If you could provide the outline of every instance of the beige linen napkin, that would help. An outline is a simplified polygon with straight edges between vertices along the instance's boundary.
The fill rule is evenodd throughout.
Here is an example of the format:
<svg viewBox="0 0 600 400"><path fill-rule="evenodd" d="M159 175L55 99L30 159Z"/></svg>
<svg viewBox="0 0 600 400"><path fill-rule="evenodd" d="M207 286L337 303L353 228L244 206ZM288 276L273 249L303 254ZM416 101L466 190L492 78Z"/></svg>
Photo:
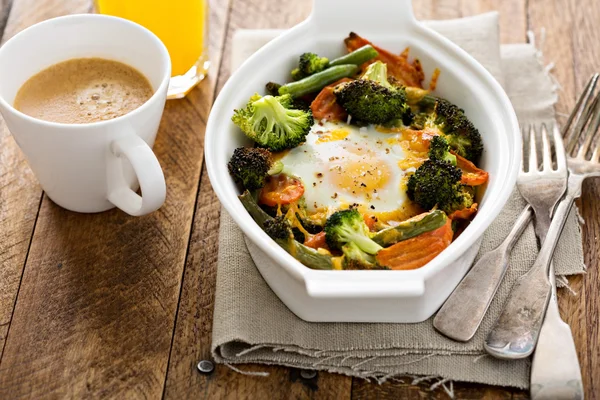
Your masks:
<svg viewBox="0 0 600 400"><path fill-rule="evenodd" d="M477 334L469 343L454 342L437 333L433 328L431 319L415 324L311 323L297 318L272 292L256 268L246 246L254 246L241 232L227 213L222 211L212 350L215 361L226 364L247 363L277 364L307 369L324 370L381 381L401 375L419 375L438 379L438 383L454 380L527 388L529 383L529 360L501 361L485 355L483 348L483 340L497 317L513 283L532 265L537 253L536 241L532 227L528 227L511 255L511 266ZM499 46L498 13L488 14L458 20L427 22L430 26L454 41L475 57L503 84L515 107L521 123L554 121L555 86L540 62L538 52L532 44ZM583 273L584 269L580 230L575 209L569 217L555 256L556 273L563 275ZM484 235L480 254L496 247L508 233L525 204L522 198L515 192L500 215ZM262 45L277 35L281 31L238 31L233 42L233 69Z"/></svg>

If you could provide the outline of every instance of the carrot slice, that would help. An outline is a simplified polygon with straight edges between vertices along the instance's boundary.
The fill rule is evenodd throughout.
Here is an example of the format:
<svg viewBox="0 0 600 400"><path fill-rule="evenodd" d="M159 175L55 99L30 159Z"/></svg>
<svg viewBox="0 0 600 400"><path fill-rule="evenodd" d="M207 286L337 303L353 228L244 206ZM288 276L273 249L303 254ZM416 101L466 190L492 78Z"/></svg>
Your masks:
<svg viewBox="0 0 600 400"><path fill-rule="evenodd" d="M313 101L310 106L314 118L318 121L322 119L325 119L329 121L346 121L348 116L345 110L336 102L336 98L333 92L335 88L338 84L351 81L349 78L342 78L336 82L325 87L321 91Z"/></svg>
<svg viewBox="0 0 600 400"><path fill-rule="evenodd" d="M327 248L326 240L326 236L324 231L323 231L309 237L304 241L304 245L315 249L323 248Z"/></svg>
<svg viewBox="0 0 600 400"><path fill-rule="evenodd" d="M453 220L458 219L462 219L469 220L476 213L478 208L478 204L477 203L473 203L470 207L455 211L449 215L449 218Z"/></svg>
<svg viewBox="0 0 600 400"><path fill-rule="evenodd" d="M304 192L304 187L301 181L283 174L279 174L277 175L268 177L265 185L261 190L259 197L259 203L269 206L275 206L293 203L294 202L300 199Z"/></svg>
<svg viewBox="0 0 600 400"><path fill-rule="evenodd" d="M374 215L364 214L363 213L363 218L365 223L368 227L370 231L374 231L376 226L377 220L377 219Z"/></svg>
<svg viewBox="0 0 600 400"><path fill-rule="evenodd" d="M423 88L422 83L424 79L424 74L422 69L418 60L416 60L411 64L408 60L408 48L400 55L396 55L390 52L372 44L367 40L352 32L345 40L348 51L353 51L365 45L370 44L376 49L379 54L375 59L369 61L360 67L364 70L367 65L377 60L387 64L388 74L392 76L404 85L414 87Z"/></svg>
<svg viewBox="0 0 600 400"><path fill-rule="evenodd" d="M399 242L378 252L376 256L376 261L381 265L396 270L407 270L420 268L429 262L445 249L451 243L453 236L452 223L449 218L445 225L433 231L427 232L413 238Z"/></svg>
<svg viewBox="0 0 600 400"><path fill-rule="evenodd" d="M475 166L475 164L461 156L451 151L451 153L455 155L457 159L457 166L462 170L462 174L461 183L465 185L474 186L482 185L487 182L489 177L489 173Z"/></svg>

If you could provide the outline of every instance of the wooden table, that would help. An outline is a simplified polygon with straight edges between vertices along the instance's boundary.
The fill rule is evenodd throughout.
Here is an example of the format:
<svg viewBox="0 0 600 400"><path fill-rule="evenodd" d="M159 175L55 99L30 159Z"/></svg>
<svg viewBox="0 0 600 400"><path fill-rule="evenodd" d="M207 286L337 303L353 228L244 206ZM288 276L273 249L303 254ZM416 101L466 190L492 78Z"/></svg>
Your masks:
<svg viewBox="0 0 600 400"><path fill-rule="evenodd" d="M211 9L210 46L212 65L209 77L184 100L168 102L154 149L163 167L168 189L166 204L157 212L137 219L115 210L95 215L76 214L57 207L43 193L19 149L5 128L0 132L0 398L160 398L354 398L448 398L441 388L429 391L429 384L387 383L381 386L358 379L324 373L307 381L294 369L261 366L252 368L271 373L269 377L248 377L220 365L209 375L201 375L195 367L199 360L210 359L210 350L220 206L212 190L203 163L203 135L211 104L229 75L232 32L241 28L289 28L310 14L311 0L212 0ZM545 28L545 60L555 62L554 74L562 86L557 111L564 115L574 104L575 97L591 73L600 69L600 3L596 0L514 0L498 2L491 0L415 0L416 14L421 18L455 18L497 9L501 16L501 34L503 43L525 42L527 29L539 34ZM579 206L586 221L583 230L587 276L570 279L576 296L560 291L561 312L574 331L588 400L600 398L600 278L598 270L600 222L600 185L588 182ZM31 24L63 14L92 12L92 0L1 0L0 24L3 42ZM527 398L527 392L468 384L453 384L456 398Z"/></svg>

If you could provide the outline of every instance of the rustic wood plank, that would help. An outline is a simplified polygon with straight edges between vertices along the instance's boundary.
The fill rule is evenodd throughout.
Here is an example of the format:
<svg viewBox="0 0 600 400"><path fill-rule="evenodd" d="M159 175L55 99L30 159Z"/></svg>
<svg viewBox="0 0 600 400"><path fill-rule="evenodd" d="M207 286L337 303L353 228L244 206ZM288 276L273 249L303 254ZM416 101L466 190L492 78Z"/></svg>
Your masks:
<svg viewBox="0 0 600 400"><path fill-rule="evenodd" d="M6 336L8 331L35 223L39 208L42 192L23 155L2 120L0 128L0 241L2 245L0 251L0 318L0 358L3 350ZM40 4L36 1L26 0L3 0L0 4L0 32L4 42L26 27L45 19L70 13L85 12L89 9L92 0L77 0Z"/></svg>
<svg viewBox="0 0 600 400"><path fill-rule="evenodd" d="M351 379L345 376L323 373L319 373L316 378L308 380L302 378L297 370L280 367L258 366L240 366L242 370L270 372L268 377L254 377L239 374L219 364L211 375L202 375L196 369L196 364L203 359L210 359L210 351L218 243L218 229L220 205L212 189L204 167L200 187L185 273L165 394L165 398L182 398L197 397L200 393L207 398L230 398L234 399L255 398L350 398ZM249 28L283 28L292 26L305 18L311 10L311 0L296 1L288 0L275 3L263 1L251 2L232 0L226 42L217 87L218 92L230 75L231 38L236 29Z"/></svg>
<svg viewBox="0 0 600 400"><path fill-rule="evenodd" d="M0 398L64 398L103 397L123 398L134 397L158 398L163 393L183 270L199 182L203 154L202 137L216 79L202 83L186 100L168 102L161 124L154 150L164 170L168 191L166 203L160 210L145 217L134 218L116 210L98 214L77 214L61 209L45 198L42 203L0 369ZM69 5L62 2L47 2L42 8L26 0L27 7L36 18L47 19L49 12L40 12L44 7L58 12ZM213 14L224 15L228 5L214 3ZM219 54L219 28L214 28L215 49ZM90 10L89 4L81 10L71 4L67 10L83 12Z"/></svg>
<svg viewBox="0 0 600 400"><path fill-rule="evenodd" d="M539 42L543 28L545 28L545 44L542 48L546 62L555 62L555 67L552 72L560 84L559 99L556 109L559 114L559 121L563 122L575 103L576 98L589 76L583 76L574 62L576 53L580 51L578 45L573 44L576 36L587 43L588 50L595 47L590 28L582 34L590 34L589 39L581 36L582 26L589 25L594 18L590 8L579 3L566 1L550 2L539 0L533 0L528 3L529 28L535 32ZM559 305L562 317L571 326L582 371L583 381L586 392L586 398L592 398L594 391L598 391L593 382L593 366L589 346L590 342L589 331L594 328L589 325L587 306L589 301L593 304L594 298L598 299L596 291L585 288L591 283L598 282L598 276L592 274L570 278L570 285L577 295L572 295L564 290L559 290ZM588 185L584 191L584 198L577 203L587 224L583 226L584 242L584 255L590 272L596 270L598 265L597 258L590 258L592 254L597 254L597 246L594 241L598 231L597 212L598 208L597 195ZM589 59L587 70L591 75L592 59ZM575 15L576 9L582 9L585 14Z"/></svg>
<svg viewBox="0 0 600 400"><path fill-rule="evenodd" d="M600 399L600 293L599 289L600 285L600 244L598 239L600 232L600 182L596 179L588 181L584 186L582 199L579 206L585 221L583 227L585 261L588 268L586 276L582 279L585 286L585 302L578 306L583 310L577 315L582 317L580 324L585 326L587 335L587 348L580 346L579 357L587 357L587 362L583 365L586 378L586 399ZM582 90L590 75L595 72L600 72L600 50L597 45L600 40L600 32L597 25L600 18L600 4L593 0L577 1L571 0L569 4L569 8L573 14L573 21L574 27L572 40L575 77L575 86L578 92Z"/></svg>

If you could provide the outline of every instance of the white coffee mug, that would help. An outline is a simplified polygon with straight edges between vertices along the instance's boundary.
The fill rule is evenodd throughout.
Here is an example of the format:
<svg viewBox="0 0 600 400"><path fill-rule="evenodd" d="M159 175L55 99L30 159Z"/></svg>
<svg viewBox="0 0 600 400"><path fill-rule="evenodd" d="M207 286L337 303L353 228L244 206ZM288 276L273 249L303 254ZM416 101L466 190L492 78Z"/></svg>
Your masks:
<svg viewBox="0 0 600 400"><path fill-rule="evenodd" d="M163 43L151 32L138 24L119 18L101 15L87 14L60 17L37 24L17 34L0 48L0 112L45 192L55 203L69 210L80 212L101 212L115 206L132 215L144 215L157 209L164 203L166 192L164 176L159 163L151 149L155 139L165 103L171 70L169 54ZM19 88L31 77L45 68L62 61L83 57L98 57L122 62L135 68L147 77L154 90L153 96L144 104L130 113L111 120L84 124L64 124L45 121L28 116L15 109L12 105ZM142 195L136 193L139 184Z"/></svg>

